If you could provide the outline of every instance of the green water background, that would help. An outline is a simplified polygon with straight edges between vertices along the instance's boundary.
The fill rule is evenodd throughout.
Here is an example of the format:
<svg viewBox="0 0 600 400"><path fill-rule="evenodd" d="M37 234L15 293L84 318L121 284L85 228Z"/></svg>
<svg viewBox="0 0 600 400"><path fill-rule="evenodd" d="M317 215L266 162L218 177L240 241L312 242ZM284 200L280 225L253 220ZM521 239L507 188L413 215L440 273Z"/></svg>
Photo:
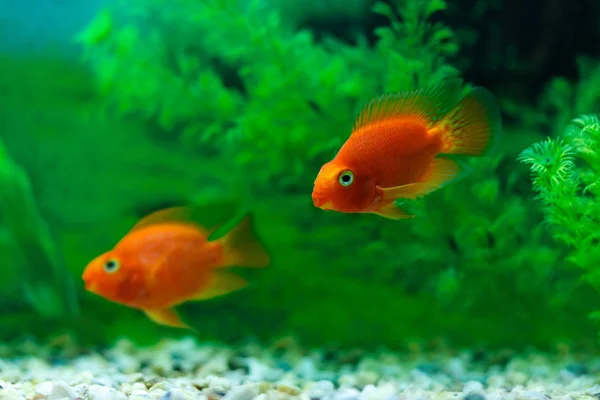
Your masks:
<svg viewBox="0 0 600 400"><path fill-rule="evenodd" d="M269 270L238 271L253 283L246 289L228 296L180 308L183 315L198 328L198 337L232 342L253 338L270 341L293 334L304 344L370 348L381 346L400 348L411 342L444 339L456 346L553 347L560 343L595 346L597 329L589 315L598 308L599 296L595 286L568 257L571 250L553 238L553 228L545 224L532 190L528 168L517 161L518 154L533 143L562 133L568 121L583 113L600 113L600 53L591 43L600 36L596 28L574 23L571 29L585 32L587 46L577 44L560 72L545 68L545 62L525 55L501 18L511 6L508 2L480 2L467 16L461 7L438 0L364 4L344 15L338 7L312 14L268 1L168 1L135 1L102 11L75 35L76 56L63 57L51 48L34 54L5 52L0 63L0 157L0 255L3 267L0 337L8 341L27 334L47 340L67 333L83 344L105 344L125 335L141 343L153 343L161 337L189 334L154 324L141 313L84 292L80 276L87 261L114 245L139 218L154 210L171 205L235 196L256 214L256 229L274 257ZM504 130L498 153L472 162L473 171L465 180L409 205L417 216L414 220L390 221L374 216L323 212L312 205L310 194L316 173L347 138L355 115L369 98L384 92L417 88L452 75L464 76L468 84L483 85L494 93L503 112ZM544 30L531 33L531 48L543 53ZM600 13L591 1L585 7L586 21L600 21ZM551 45L547 53L560 52L560 42Z"/></svg>

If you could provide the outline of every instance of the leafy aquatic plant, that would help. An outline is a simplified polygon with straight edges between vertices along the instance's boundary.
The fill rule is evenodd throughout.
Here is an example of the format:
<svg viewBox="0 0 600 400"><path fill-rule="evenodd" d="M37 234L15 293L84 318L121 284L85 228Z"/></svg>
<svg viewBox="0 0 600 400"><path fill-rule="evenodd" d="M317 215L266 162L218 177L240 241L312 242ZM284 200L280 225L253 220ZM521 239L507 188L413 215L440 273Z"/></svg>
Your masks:
<svg viewBox="0 0 600 400"><path fill-rule="evenodd" d="M546 223L552 231L555 238L569 249L568 261L580 267L583 271L583 279L596 289L600 291L600 271L597 267L600 257L598 246L598 213L600 209L599 191L596 184L600 176L600 154L598 150L600 142L600 121L597 114L592 113L600 108L600 63L596 60L581 56L577 61L581 79L574 84L561 77L554 78L549 84L539 105L540 114L552 115L547 121L548 129L554 134L542 141L535 143L521 153L518 159L530 167L533 188L542 207ZM573 120L571 115L581 115ZM598 318L598 313L591 314ZM537 121L538 128L541 121Z"/></svg>
<svg viewBox="0 0 600 400"><path fill-rule="evenodd" d="M600 231L598 227L600 223L600 160L600 120L598 115L583 115L572 120L565 131L563 137L549 138L533 145L521 153L519 160L530 165L533 187L542 206L546 222L550 225L556 238L571 249L569 260L583 269L584 279L600 291L600 270L598 266L600 259Z"/></svg>
<svg viewBox="0 0 600 400"><path fill-rule="evenodd" d="M234 159L241 166L263 171L256 176L256 183L272 185L274 179L283 184L292 185L303 179L343 141L358 108L369 98L382 92L416 88L457 72L445 63L444 59L457 53L457 43L451 31L440 23L429 23L431 16L446 7L442 0L400 2L395 9L384 3L377 3L373 11L387 16L391 25L377 29L378 42L375 47L369 47L364 36L358 37L356 46L330 37L318 43L309 30L295 31L281 19L278 11L261 0L243 2L236 0L178 0L176 5L163 0L130 4L113 12L103 11L77 38L84 46L84 58L95 72L99 91L105 96L107 106L125 115L137 114L154 122L159 129L195 148L201 154L216 154ZM128 21L119 26L114 20Z"/></svg>
<svg viewBox="0 0 600 400"><path fill-rule="evenodd" d="M7 251L2 253L4 258L2 264L8 270L19 270L19 283L12 287L21 289L25 299L42 318L63 318L75 315L79 312L72 280L65 266L55 242L44 219L38 210L29 179L23 169L14 162L5 149L4 144L0 141L0 222L6 237Z"/></svg>
<svg viewBox="0 0 600 400"><path fill-rule="evenodd" d="M460 344L482 341L497 345L550 345L557 338L581 337L591 330L584 318L575 321L569 307L588 311L590 294L579 286L574 269L562 261L564 251L552 242L529 193L520 189L526 174L511 167L516 156L515 147L539 139L539 129L521 119L518 126L506 126L505 141L499 152L487 158L468 161L473 170L467 179L410 204L417 219L392 222L370 216L328 213L311 206L309 193L318 168L330 158L348 136L356 113L370 97L386 92L417 88L461 73L448 62L457 54L458 42L453 31L436 20L447 4L442 0L400 1L393 7L379 1L372 10L386 18L387 26L377 27L375 44L368 43L366 31L348 39L319 35L283 20L277 9L264 0L239 1L235 0L138 0L100 14L79 37L85 62L92 72L107 115L145 121L151 139L177 152L191 152L201 164L212 163L249 189L242 193L254 202L259 230L273 253L274 266L255 279L247 290L207 302L183 306L189 318L201 318L202 336L234 341L247 334L267 339L292 332L310 345L336 341L346 346L401 345L411 337L432 338L441 334ZM548 124L544 112L518 105L514 111L533 110L527 115L534 124ZM189 196L206 196L202 180ZM155 187L157 199L165 188ZM520 337L505 334L518 329Z"/></svg>

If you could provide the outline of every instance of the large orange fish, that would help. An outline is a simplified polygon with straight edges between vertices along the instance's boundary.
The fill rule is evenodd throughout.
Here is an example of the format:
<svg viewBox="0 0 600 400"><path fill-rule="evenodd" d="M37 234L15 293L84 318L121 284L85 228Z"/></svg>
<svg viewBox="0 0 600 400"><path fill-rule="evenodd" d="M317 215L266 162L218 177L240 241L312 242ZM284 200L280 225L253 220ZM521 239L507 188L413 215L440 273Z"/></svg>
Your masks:
<svg viewBox="0 0 600 400"><path fill-rule="evenodd" d="M208 228L200 224L193 218L202 208L176 207L155 212L140 220L113 249L97 257L88 264L82 276L87 290L114 302L142 310L155 322L172 327L189 328L172 308L186 301L202 300L225 294L244 287L248 284L244 279L228 270L231 266L250 267L267 267L270 261L269 255L253 235L251 216L247 215L241 222L218 240L208 240L209 235L216 230L218 226Z"/></svg>
<svg viewBox="0 0 600 400"><path fill-rule="evenodd" d="M396 199L414 199L425 195L458 178L464 169L452 155L480 156L490 147L491 139L498 136L501 130L501 116L493 96L486 90L480 87L473 88L461 99L462 79L452 78L437 84L418 90L382 95L371 100L358 115L350 136L333 160L323 165L315 180L312 196L314 205L322 209L348 213L373 213L391 219L397 219L414 217L395 205Z"/></svg>

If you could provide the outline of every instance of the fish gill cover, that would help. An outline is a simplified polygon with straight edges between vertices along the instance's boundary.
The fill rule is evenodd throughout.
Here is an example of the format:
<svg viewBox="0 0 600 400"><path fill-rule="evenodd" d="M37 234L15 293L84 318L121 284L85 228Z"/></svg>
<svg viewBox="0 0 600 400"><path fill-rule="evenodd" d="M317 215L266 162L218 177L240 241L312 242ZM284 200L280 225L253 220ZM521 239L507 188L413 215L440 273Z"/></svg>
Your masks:
<svg viewBox="0 0 600 400"><path fill-rule="evenodd" d="M23 146L36 141L41 132L18 137L7 130L7 148L27 167L40 203L76 283L87 260L116 243L136 220L158 204L212 198L221 194L239 193L255 210L257 230L273 255L273 267L253 276L249 288L226 297L180 307L188 320L196 320L200 337L231 341L252 335L267 341L291 333L307 344L337 343L347 347L402 346L408 341L443 337L459 345L480 342L494 346L553 346L557 340L581 342L594 332L588 315L598 308L598 293L580 279L581 271L572 261L573 247L555 239L543 222L549 206L541 207L530 184L527 168L516 160L523 149L547 136L558 136L571 119L581 114L598 112L598 63L581 58L581 82L577 85L556 77L534 105L502 92L499 101L507 120L499 150L489 157L470 161L472 172L465 180L407 205L417 218L406 221L388 221L367 215L348 215L324 212L311 205L310 193L318 168L332 157L347 137L357 112L372 97L383 93L418 88L461 73L465 63L459 56L459 43L467 42L468 32L457 33L440 21L448 10L444 0L398 2L396 7L378 1L371 11L386 20L370 41L368 32L356 30L351 42L325 35L320 38L263 0L240 1L234 0L132 0L101 12L77 38L94 86L89 88L86 74L74 84L79 90L64 108L71 111L70 121L53 121L57 127L44 147L38 139L33 158ZM83 340L97 342L125 335L152 342L158 335L177 334L149 323L141 313L86 295L78 285L81 314L69 328ZM53 177L43 167L42 160L54 162ZM5 110L15 105L7 97Z"/></svg>

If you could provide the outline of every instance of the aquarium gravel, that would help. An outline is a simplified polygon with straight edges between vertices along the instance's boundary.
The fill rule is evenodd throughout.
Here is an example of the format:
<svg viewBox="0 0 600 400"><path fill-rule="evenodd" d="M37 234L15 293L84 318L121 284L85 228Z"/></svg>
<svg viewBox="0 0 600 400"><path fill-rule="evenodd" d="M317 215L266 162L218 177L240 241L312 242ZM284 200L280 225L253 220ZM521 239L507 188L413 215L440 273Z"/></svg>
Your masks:
<svg viewBox="0 0 600 400"><path fill-rule="evenodd" d="M6 346L1 349L0 374L0 400L30 399L155 400L219 399L230 400L304 399L317 400L387 400L462 399L467 400L520 399L600 399L600 357L578 357L567 351L555 354L532 352L518 354L505 351L490 353L483 351L437 351L428 353L420 351L367 353L363 351L302 350L291 340L284 340L268 349L255 345L228 348L214 344L199 344L195 339L166 340L153 347L137 348L130 342L121 339L113 348L96 352L62 349L58 354L55 348L28 343L18 346Z"/></svg>

